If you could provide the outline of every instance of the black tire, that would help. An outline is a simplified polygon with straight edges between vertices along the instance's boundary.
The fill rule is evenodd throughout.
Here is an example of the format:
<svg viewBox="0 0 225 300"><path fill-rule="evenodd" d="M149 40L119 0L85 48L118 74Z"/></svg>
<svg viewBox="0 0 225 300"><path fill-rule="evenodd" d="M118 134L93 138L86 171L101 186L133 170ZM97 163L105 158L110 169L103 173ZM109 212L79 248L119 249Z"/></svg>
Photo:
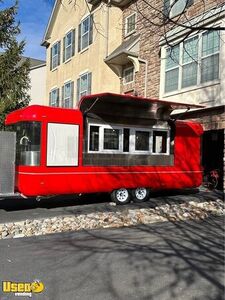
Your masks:
<svg viewBox="0 0 225 300"><path fill-rule="evenodd" d="M125 189L127 188L122 188L120 189L114 190L111 194L111 200L117 204L122 205L124 205L130 202L131 198L130 195L129 190Z"/></svg>
<svg viewBox="0 0 225 300"><path fill-rule="evenodd" d="M132 198L134 202L141 203L146 201L150 199L149 198L150 190L148 188L140 187L139 188L133 189L131 193L132 193Z"/></svg>

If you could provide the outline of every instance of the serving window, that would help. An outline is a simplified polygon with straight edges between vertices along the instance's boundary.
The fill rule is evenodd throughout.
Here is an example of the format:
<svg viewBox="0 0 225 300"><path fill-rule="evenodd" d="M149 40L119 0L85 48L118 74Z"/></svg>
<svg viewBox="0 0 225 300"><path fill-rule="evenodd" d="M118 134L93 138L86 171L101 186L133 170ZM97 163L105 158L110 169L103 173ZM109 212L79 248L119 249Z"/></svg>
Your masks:
<svg viewBox="0 0 225 300"><path fill-rule="evenodd" d="M104 142L103 149L106 150L120 150L120 134L121 130L117 129L104 128L104 139L103 137Z"/></svg>
<svg viewBox="0 0 225 300"><path fill-rule="evenodd" d="M151 132L147 131L136 130L135 133L135 151L145 151L149 152L150 150L150 133Z"/></svg>
<svg viewBox="0 0 225 300"><path fill-rule="evenodd" d="M88 132L89 132L88 139L88 152L114 153L118 153L122 152L123 145L122 144L122 136L123 132L122 128L116 126L108 125L94 125L90 124Z"/></svg>
<svg viewBox="0 0 225 300"><path fill-rule="evenodd" d="M160 154L166 154L167 152L168 144L167 146L168 136L168 132L164 131L153 131L153 153Z"/></svg>
<svg viewBox="0 0 225 300"><path fill-rule="evenodd" d="M99 128L101 127L97 126L90 126L89 135L89 151L99 151Z"/></svg>
<svg viewBox="0 0 225 300"><path fill-rule="evenodd" d="M169 128L147 128L125 127L121 125L90 124L89 122L88 127L88 153L100 153L135 154L170 155L170 148L169 146L170 140Z"/></svg>

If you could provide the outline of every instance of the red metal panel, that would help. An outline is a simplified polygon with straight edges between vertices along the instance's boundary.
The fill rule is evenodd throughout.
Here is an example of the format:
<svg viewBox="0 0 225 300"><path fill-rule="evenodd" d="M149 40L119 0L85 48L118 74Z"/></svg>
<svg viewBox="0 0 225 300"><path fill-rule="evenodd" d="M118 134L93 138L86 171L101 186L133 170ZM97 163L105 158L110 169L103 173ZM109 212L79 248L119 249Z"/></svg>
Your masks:
<svg viewBox="0 0 225 300"><path fill-rule="evenodd" d="M77 109L68 109L52 107L36 105L33 105L17 110L7 115L5 122L6 125L18 122L25 121L39 121L43 122L47 121L49 122L74 124L75 120L77 121L75 122L81 123L83 119L82 113Z"/></svg>
<svg viewBox="0 0 225 300"><path fill-rule="evenodd" d="M115 189L123 187L129 188L142 187L148 187L152 189L173 189L197 187L201 184L202 178L202 171L200 161L200 137L203 131L201 125L192 122L176 121L176 133L174 151L175 161L173 166L142 166L122 167L110 166L106 167L82 166L83 136L83 118L81 112L77 110L44 107L38 106L32 106L9 114L6 121L6 124L14 123L25 120L42 122L41 161L41 165L32 167L26 166L17 166L17 190L21 193L27 196L86 193L101 192L110 192ZM47 139L47 122L56 122L70 124L78 124L80 129L79 146L79 165L76 167L46 167Z"/></svg>

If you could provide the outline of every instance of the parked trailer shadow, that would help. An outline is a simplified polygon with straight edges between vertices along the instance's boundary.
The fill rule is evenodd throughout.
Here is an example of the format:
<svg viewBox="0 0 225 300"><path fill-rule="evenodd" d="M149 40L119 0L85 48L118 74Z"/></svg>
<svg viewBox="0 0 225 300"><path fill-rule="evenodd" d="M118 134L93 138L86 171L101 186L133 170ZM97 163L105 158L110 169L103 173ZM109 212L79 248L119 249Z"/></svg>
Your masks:
<svg viewBox="0 0 225 300"><path fill-rule="evenodd" d="M49 299L71 299L74 294L79 295L92 289L92 282L95 286L93 299L121 299L133 299L154 300L163 299L199 299L218 300L223 299L224 293L224 217L211 217L205 220L197 222L193 221L169 222L131 227L122 229L89 230L73 233L57 234L46 237L38 237L35 241L35 250L39 255L39 261L47 270L51 270L52 278L46 277L44 282L49 288ZM30 244L30 239L24 239L23 243ZM62 282L61 270L63 270L64 277Z"/></svg>
<svg viewBox="0 0 225 300"><path fill-rule="evenodd" d="M101 193L99 194L88 194L79 196L71 195L65 195L57 196L49 198L44 198L38 201L34 198L26 198L28 199L20 198L6 199L0 201L0 210L8 211L12 211L29 210L39 208L53 210L57 208L64 208L64 206L69 213L69 207L76 209L84 207L89 207L96 211L103 210L107 207L115 211L115 207L110 205L110 195L107 193ZM174 204L188 202L197 200L201 202L215 200L213 199L223 198L222 193L218 194L214 192L200 191L196 188L196 189L175 190L155 192L151 192L149 201L142 203L131 203L124 206L116 206L116 209L139 208L153 208L159 205L164 204Z"/></svg>

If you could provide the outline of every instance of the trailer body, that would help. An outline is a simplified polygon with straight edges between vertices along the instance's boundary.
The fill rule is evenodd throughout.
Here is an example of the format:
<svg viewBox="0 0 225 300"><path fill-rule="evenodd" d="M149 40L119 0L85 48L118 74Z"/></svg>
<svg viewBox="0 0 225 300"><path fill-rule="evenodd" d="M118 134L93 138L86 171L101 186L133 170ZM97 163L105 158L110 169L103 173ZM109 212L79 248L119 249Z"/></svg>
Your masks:
<svg viewBox="0 0 225 300"><path fill-rule="evenodd" d="M202 128L200 124L189 121L170 121L167 114L171 112L171 105L163 101L145 99L105 93L84 97L80 103L77 109L69 109L34 105L16 111L9 114L6 119L7 129L17 133L16 148L15 191L28 197L67 194L110 192L119 188L134 189L140 187L145 187L153 190L178 189L198 187L202 181L202 172L200 156Z"/></svg>

